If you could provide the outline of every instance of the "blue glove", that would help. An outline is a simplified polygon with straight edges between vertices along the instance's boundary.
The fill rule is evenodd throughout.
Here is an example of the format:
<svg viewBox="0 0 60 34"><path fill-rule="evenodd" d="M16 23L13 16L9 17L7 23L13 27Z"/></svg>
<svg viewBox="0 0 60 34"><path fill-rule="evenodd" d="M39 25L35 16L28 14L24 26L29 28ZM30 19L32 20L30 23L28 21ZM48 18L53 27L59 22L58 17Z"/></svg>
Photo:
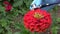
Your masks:
<svg viewBox="0 0 60 34"><path fill-rule="evenodd" d="M40 5L42 2L42 0L34 0L31 5L36 5L36 7ZM33 9L30 5L30 9L32 10Z"/></svg>
<svg viewBox="0 0 60 34"><path fill-rule="evenodd" d="M35 5L36 5L36 7L40 6L41 5L47 4L51 4L55 3L60 2L60 0L34 0L31 5ZM46 10L52 9L55 5L50 5L52 6L49 6L41 8L41 9ZM30 10L34 9L32 7L32 6L30 6Z"/></svg>

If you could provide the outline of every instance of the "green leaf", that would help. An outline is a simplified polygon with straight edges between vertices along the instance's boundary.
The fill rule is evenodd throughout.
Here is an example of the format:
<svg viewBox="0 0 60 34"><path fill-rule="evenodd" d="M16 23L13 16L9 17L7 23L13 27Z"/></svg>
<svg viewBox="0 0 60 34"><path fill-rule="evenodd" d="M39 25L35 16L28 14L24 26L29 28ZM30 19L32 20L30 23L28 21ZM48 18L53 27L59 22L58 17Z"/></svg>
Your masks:
<svg viewBox="0 0 60 34"><path fill-rule="evenodd" d="M0 26L0 34L3 30Z"/></svg>
<svg viewBox="0 0 60 34"><path fill-rule="evenodd" d="M57 27L55 26L56 27L52 27L52 32L53 34L57 34L58 30L57 32Z"/></svg>
<svg viewBox="0 0 60 34"><path fill-rule="evenodd" d="M31 32L27 30L23 30L22 32L21 30L21 34L33 34Z"/></svg>
<svg viewBox="0 0 60 34"><path fill-rule="evenodd" d="M0 0L1 1L3 0Z"/></svg>
<svg viewBox="0 0 60 34"><path fill-rule="evenodd" d="M21 28L20 25L21 24L15 23L15 25L14 25L16 29L20 29Z"/></svg>
<svg viewBox="0 0 60 34"><path fill-rule="evenodd" d="M7 25L7 21L5 19L1 19L0 22L0 24L4 27L8 26Z"/></svg>
<svg viewBox="0 0 60 34"><path fill-rule="evenodd" d="M15 2L20 0L14 0L14 2Z"/></svg>
<svg viewBox="0 0 60 34"><path fill-rule="evenodd" d="M20 32L16 32L13 34L22 34Z"/></svg>
<svg viewBox="0 0 60 34"><path fill-rule="evenodd" d="M19 11L23 16L27 11L25 9L21 9L21 11Z"/></svg>
<svg viewBox="0 0 60 34"><path fill-rule="evenodd" d="M12 15L17 16L18 16L18 10L14 11Z"/></svg>
<svg viewBox="0 0 60 34"><path fill-rule="evenodd" d="M10 1L12 0L7 0Z"/></svg>
<svg viewBox="0 0 60 34"><path fill-rule="evenodd" d="M24 0L24 2L25 2L27 7L29 7L31 3L33 0L29 0L28 2L28 0Z"/></svg>
<svg viewBox="0 0 60 34"><path fill-rule="evenodd" d="M12 34L12 32L10 31L8 31L7 34Z"/></svg>
<svg viewBox="0 0 60 34"><path fill-rule="evenodd" d="M0 11L3 11L4 13L5 9L4 7L0 5Z"/></svg>
<svg viewBox="0 0 60 34"><path fill-rule="evenodd" d="M13 7L17 7L22 5L23 4L23 0L16 0L18 1L14 2Z"/></svg>
<svg viewBox="0 0 60 34"><path fill-rule="evenodd" d="M60 22L60 18L57 18L57 22Z"/></svg>
<svg viewBox="0 0 60 34"><path fill-rule="evenodd" d="M58 9L58 6L56 6L52 9L55 11L59 10Z"/></svg>

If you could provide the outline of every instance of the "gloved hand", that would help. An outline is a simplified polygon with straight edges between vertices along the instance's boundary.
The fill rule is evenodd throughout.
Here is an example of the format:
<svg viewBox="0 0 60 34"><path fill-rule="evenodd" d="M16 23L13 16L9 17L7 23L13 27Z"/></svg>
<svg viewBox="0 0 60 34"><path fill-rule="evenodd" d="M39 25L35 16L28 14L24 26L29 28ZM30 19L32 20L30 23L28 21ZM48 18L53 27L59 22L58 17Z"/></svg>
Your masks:
<svg viewBox="0 0 60 34"><path fill-rule="evenodd" d="M32 5L34 6L30 6L30 10L32 10L32 9L40 7L40 5L48 4L52 4L55 3L60 2L60 0L34 0L31 5ZM41 8L41 9L46 10L52 9L55 5L50 5L52 6L49 6Z"/></svg>
<svg viewBox="0 0 60 34"><path fill-rule="evenodd" d="M34 0L31 5L30 7L30 11L31 10L38 7L42 2L42 0ZM33 7L32 5L37 5Z"/></svg>

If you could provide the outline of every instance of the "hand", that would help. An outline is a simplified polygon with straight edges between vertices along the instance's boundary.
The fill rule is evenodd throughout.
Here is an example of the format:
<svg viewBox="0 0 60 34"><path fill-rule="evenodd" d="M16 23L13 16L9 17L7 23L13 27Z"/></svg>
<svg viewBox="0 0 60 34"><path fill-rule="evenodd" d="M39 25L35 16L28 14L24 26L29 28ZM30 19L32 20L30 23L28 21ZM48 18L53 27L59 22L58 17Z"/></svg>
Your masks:
<svg viewBox="0 0 60 34"><path fill-rule="evenodd" d="M60 0L46 0L41 3L46 4L48 4L46 3L51 4L60 2ZM53 8L54 8L55 5L50 5L52 6L49 6L41 8L41 9L49 11L47 10L49 10Z"/></svg>
<svg viewBox="0 0 60 34"><path fill-rule="evenodd" d="M44 4L42 5L49 3L47 4L51 4L55 3L60 2L60 0L34 0L31 5L32 5L31 7L30 5L30 10L40 7L40 5L41 5ZM53 6L49 6L41 8L41 9L46 10L52 9L55 5L51 5ZM33 6L34 4L36 6Z"/></svg>
<svg viewBox="0 0 60 34"><path fill-rule="evenodd" d="M30 10L37 8L40 4L41 6L42 0L34 0L31 5L30 8Z"/></svg>

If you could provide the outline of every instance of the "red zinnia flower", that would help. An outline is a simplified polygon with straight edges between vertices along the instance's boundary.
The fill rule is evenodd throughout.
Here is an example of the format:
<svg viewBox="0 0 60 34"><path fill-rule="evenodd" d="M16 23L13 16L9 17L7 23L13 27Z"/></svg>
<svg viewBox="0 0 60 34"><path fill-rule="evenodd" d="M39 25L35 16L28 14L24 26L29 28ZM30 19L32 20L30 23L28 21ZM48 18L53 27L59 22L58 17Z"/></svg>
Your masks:
<svg viewBox="0 0 60 34"><path fill-rule="evenodd" d="M4 11L9 11L13 8L12 7L11 5L9 5L5 6L6 10Z"/></svg>
<svg viewBox="0 0 60 34"><path fill-rule="evenodd" d="M37 9L33 11L33 10L28 11L25 15L24 18L24 24L26 28L33 32L42 32L46 31L47 28L48 30L49 26L50 28L51 22L52 21L50 15L47 11L39 9Z"/></svg>
<svg viewBox="0 0 60 34"><path fill-rule="evenodd" d="M2 3L6 5L7 4L11 4L7 1L5 1Z"/></svg>
<svg viewBox="0 0 60 34"><path fill-rule="evenodd" d="M10 11L12 9L12 5L7 1L4 1L3 4L5 5L5 9L7 10L4 11Z"/></svg>

